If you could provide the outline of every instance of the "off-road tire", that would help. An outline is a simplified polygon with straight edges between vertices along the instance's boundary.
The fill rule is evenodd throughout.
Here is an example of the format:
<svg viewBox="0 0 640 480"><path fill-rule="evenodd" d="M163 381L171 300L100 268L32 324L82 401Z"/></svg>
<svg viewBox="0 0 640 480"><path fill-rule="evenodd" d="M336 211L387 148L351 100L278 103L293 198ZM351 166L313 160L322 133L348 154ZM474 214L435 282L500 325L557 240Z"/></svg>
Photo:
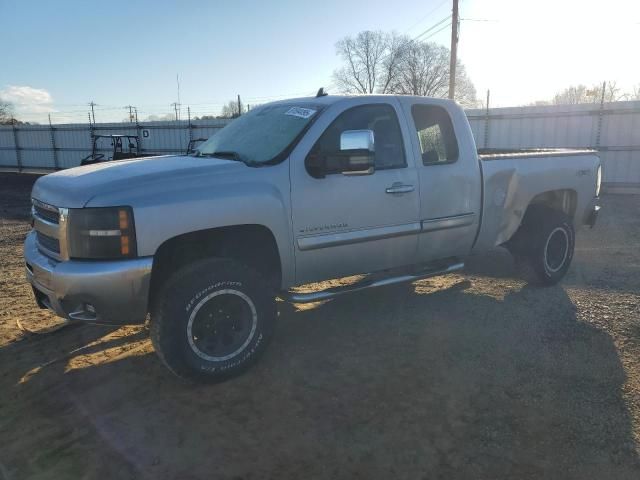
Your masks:
<svg viewBox="0 0 640 480"><path fill-rule="evenodd" d="M525 279L544 285L553 285L557 283L564 277L570 266L573 257L575 244L575 231L570 217L563 212L544 206L533 206L528 210L522 225L518 231L506 246L514 257L518 270Z"/></svg>
<svg viewBox="0 0 640 480"><path fill-rule="evenodd" d="M207 259L185 266L173 274L161 287L151 311L150 335L155 351L171 372L182 378L199 382L214 383L237 376L255 363L267 347L274 331L277 314L274 292L259 273L234 260L224 259ZM198 339L193 335L194 319L199 319L198 315L209 317L217 313L208 314L212 307L210 303L214 300L220 302L225 296L239 304L241 309L246 310L249 324L247 337L236 351L224 356L214 356L197 345ZM213 331L214 345L221 345L215 330L218 321L214 316L213 320L206 319L208 332ZM229 315L221 320L231 323L233 315Z"/></svg>

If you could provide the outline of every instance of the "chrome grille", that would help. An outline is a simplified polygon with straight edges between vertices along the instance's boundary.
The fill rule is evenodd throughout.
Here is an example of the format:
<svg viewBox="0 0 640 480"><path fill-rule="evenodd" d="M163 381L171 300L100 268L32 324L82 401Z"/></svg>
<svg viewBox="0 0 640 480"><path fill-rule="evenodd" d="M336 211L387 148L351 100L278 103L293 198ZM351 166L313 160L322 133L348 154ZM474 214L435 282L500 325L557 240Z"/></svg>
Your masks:
<svg viewBox="0 0 640 480"><path fill-rule="evenodd" d="M58 255L60 254L60 245L58 239L48 236L36 230L36 237L37 241L41 247Z"/></svg>
<svg viewBox="0 0 640 480"><path fill-rule="evenodd" d="M36 233L36 243L40 251L44 254L56 260L68 260L68 250L66 241L67 225L66 219L67 213L67 209L53 206L40 201L36 199L32 199L33 228Z"/></svg>
<svg viewBox="0 0 640 480"><path fill-rule="evenodd" d="M56 208L55 211L45 208L35 203L33 205L33 213L43 219L52 223L59 224L59 214Z"/></svg>

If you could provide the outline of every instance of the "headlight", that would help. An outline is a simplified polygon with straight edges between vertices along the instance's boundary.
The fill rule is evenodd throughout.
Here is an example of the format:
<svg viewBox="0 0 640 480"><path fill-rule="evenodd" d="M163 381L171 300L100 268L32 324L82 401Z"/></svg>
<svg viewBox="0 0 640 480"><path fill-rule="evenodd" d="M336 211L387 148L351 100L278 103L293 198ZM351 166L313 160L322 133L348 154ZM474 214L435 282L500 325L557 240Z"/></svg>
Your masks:
<svg viewBox="0 0 640 480"><path fill-rule="evenodd" d="M599 197L601 187L602 173L602 168L600 164L597 169L596 182L596 190L595 195Z"/></svg>
<svg viewBox="0 0 640 480"><path fill-rule="evenodd" d="M108 208L93 208L69 209L68 230L68 245L70 258L85 259L102 259L129 258L137 256L135 232L132 209L128 207L110 207Z"/></svg>

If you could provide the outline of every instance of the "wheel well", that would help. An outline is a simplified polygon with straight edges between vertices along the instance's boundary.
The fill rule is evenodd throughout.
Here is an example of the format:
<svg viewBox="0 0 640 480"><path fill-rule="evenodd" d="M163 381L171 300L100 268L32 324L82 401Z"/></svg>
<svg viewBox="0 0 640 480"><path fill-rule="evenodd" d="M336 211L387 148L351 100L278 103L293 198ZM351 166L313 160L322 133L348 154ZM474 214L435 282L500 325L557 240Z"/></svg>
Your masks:
<svg viewBox="0 0 640 480"><path fill-rule="evenodd" d="M527 212L533 207L539 205L548 207L563 212L573 219L576 211L576 203L577 195L575 191L570 189L564 189L560 190L555 190L544 192L535 196L528 205Z"/></svg>
<svg viewBox="0 0 640 480"><path fill-rule="evenodd" d="M215 257L231 258L237 260L261 273L274 287L279 288L281 283L281 264L276 241L272 233L267 227L260 225L240 225L234 226L215 228L186 233L169 239L162 243L155 253L152 269L149 305L153 305L154 297L159 288L168 277L179 268L200 259Z"/></svg>
<svg viewBox="0 0 640 480"><path fill-rule="evenodd" d="M577 195L575 191L570 189L548 191L538 194L531 200L524 214L520 225L507 242L501 244L513 253L521 253L526 250L528 234L524 231L530 226L541 220L540 215L545 215L544 211L544 207L563 212L573 220L576 210L576 203Z"/></svg>

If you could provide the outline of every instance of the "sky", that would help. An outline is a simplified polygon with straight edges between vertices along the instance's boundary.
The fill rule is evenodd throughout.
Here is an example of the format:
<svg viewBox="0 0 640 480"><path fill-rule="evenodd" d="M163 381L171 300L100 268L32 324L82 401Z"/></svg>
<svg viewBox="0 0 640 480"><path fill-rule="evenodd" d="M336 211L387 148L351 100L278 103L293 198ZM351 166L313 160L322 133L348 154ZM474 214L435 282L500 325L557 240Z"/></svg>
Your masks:
<svg viewBox="0 0 640 480"><path fill-rule="evenodd" d="M239 95L244 103L255 104L283 98L310 95L323 86L331 93L333 71L341 64L334 47L337 40L364 30L385 30L416 37L451 13L451 0L325 0L321 2L294 0L245 1L147 0L71 1L0 0L0 46L0 97L14 102L17 117L26 121L46 122L49 112L54 123L87 120L88 102L96 102L96 121L121 121L127 117L126 105L136 105L140 118L170 113L178 97L176 74L179 78L183 118L188 104L193 115L217 114L223 104ZM555 93L573 84L591 85L613 80L626 91L640 84L640 0L461 0L459 56L482 99L491 89L491 106L514 106L551 98ZM450 30L436 28L421 37L449 47Z"/></svg>

